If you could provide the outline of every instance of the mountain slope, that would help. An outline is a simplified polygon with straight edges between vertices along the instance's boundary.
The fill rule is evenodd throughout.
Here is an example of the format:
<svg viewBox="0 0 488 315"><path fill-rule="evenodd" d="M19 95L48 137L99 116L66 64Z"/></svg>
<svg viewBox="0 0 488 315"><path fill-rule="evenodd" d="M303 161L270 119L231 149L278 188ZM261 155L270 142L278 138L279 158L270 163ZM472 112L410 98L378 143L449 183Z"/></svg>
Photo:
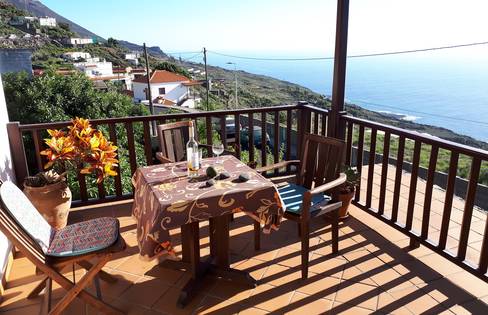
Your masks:
<svg viewBox="0 0 488 315"><path fill-rule="evenodd" d="M118 40L119 44L124 47L132 51L142 51L144 46L122 40ZM150 47L147 47L148 51L149 54L159 58L168 58L168 55L167 55L163 52L159 46L154 46Z"/></svg>
<svg viewBox="0 0 488 315"><path fill-rule="evenodd" d="M78 34L82 37L91 38L95 38L99 41L105 42L105 39L98 35L88 30L68 19L58 14L37 0L5 0L12 4L16 7L20 9L25 10L31 13L32 15L40 17L45 16L54 17L59 22L65 23L70 25L70 29L74 32Z"/></svg>

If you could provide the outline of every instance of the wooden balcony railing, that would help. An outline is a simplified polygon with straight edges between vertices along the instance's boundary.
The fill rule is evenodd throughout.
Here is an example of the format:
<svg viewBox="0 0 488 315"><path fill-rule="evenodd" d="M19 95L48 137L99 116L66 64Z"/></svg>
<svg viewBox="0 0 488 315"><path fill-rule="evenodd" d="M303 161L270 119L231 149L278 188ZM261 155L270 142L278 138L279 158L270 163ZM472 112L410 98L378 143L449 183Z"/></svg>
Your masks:
<svg viewBox="0 0 488 315"><path fill-rule="evenodd" d="M241 148L241 127L245 124L248 128L248 144L255 143L256 137L261 136L260 143L268 143L269 146L258 146L250 145L246 155L249 163L260 165L277 162L281 159L288 159L295 158L297 154L297 128L303 129L298 116L301 105L286 105L273 107L242 109L227 111L220 111L170 114L164 115L116 118L91 120L92 124L104 132L119 148L119 160L126 161L125 165L118 170L119 175L100 184L95 187L88 177L81 174L77 174L77 184L70 187L74 197L73 203L74 207L97 203L132 198L132 190L123 189L130 185L130 178L139 166L151 165L155 162L154 157L159 145L158 138L151 135L151 125L190 119L196 121L197 127L200 132L200 141L208 144L212 144L214 132L218 133L226 149L233 150L235 155L241 160L243 152ZM8 123L8 133L12 151L14 168L19 181L42 170L45 163L44 158L40 154L44 147L43 138L47 137L46 130L67 127L71 122L62 122L20 125L20 123ZM235 133L231 140L226 134L226 117L234 117ZM255 126L261 127L264 131L260 135L256 134Z"/></svg>
<svg viewBox="0 0 488 315"><path fill-rule="evenodd" d="M488 261L488 221L485 216L485 226L478 264L466 260L474 206L476 202L487 211L488 207L484 194L477 194L478 188L483 188L486 195L486 187L479 184L481 164L488 162L488 152L486 151L406 130L349 116L344 116L340 119L346 126L347 134L346 138L347 146L346 163L355 166L362 175L366 188L360 187L356 191L354 204L411 237L411 246L415 247L420 243L482 278L486 281ZM464 206L458 241L457 252L451 252L446 246L451 220L451 214L455 192L459 193L459 185L458 168L462 157L463 163L470 163L464 198ZM434 183L445 189L442 216L437 240L432 236L431 221ZM381 163L381 173L379 185L379 195L377 206L373 206L373 185L375 170L375 162ZM442 175L437 171L439 155L450 156L446 181L435 180ZM425 174L425 190L420 193L417 187L421 169ZM389 214L385 213L387 192L393 185L393 191ZM420 220L414 230L414 211L420 207L421 213ZM408 188L408 196L402 196L402 184ZM389 180L388 172L392 170L390 166L394 166L394 178ZM408 203L401 208L400 197L406 197ZM399 210L406 211L406 217L399 218ZM421 155L427 164L421 166ZM409 181L405 182L408 176L402 176L409 173Z"/></svg>
<svg viewBox="0 0 488 315"><path fill-rule="evenodd" d="M154 155L158 146L158 141L151 133L151 125L189 119L196 120L201 142L211 144L217 131L226 147L232 149L237 157L246 162L260 165L297 158L301 152L302 138L305 133L328 135L330 126L339 126L340 131L331 131L338 135L345 135L347 150L345 160L346 164L357 166L364 180L354 199L356 205L411 237L411 246L421 243L485 280L488 264L488 225L486 221L479 262L475 265L465 261L467 251L471 220L476 203L484 202L477 192L481 166L488 161L488 152L437 138L345 115L339 115L339 120L329 126L330 115L327 110L301 103L294 105L207 112L184 113L150 116L103 119L91 121L119 146L120 167L118 176L99 185L88 177L78 174L71 188L76 199L72 202L74 207L131 198L132 194L130 179L137 167L155 163ZM69 122L24 125L9 123L8 130L16 176L20 182L27 176L42 170L44 162L41 155L46 129L67 127ZM457 252L453 255L446 247L454 196L460 194L458 172L461 155L463 163L469 160L470 168L464 196L465 200ZM437 168L439 154L450 155L445 184L445 197L438 241L434 241L429 237L433 190L440 173ZM242 127L247 127L248 143L253 145L257 136L254 126L261 126L260 143L268 142L268 146L249 145L245 151L242 146ZM420 202L422 211L420 222L414 218L414 210L419 207L418 179L424 175L426 181ZM373 199L375 164L381 165L378 200ZM226 137L226 117L234 118L235 133L233 137ZM393 190L392 197L386 192L390 186ZM415 232L415 223L420 225L420 232ZM392 179L388 179L388 172L394 172ZM409 182L405 183L405 174L409 174ZM409 200L402 205L401 198ZM423 166L421 157L428 162ZM404 218L398 214L407 212ZM408 188L405 193L402 184Z"/></svg>

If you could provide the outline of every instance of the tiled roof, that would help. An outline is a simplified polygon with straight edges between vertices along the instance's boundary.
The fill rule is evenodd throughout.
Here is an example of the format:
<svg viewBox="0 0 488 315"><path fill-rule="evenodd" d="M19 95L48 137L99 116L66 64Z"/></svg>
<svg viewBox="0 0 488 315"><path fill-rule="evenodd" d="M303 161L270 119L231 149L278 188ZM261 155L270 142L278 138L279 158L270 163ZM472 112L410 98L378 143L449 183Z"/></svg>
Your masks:
<svg viewBox="0 0 488 315"><path fill-rule="evenodd" d="M161 96L159 96L154 99L153 103L155 103L163 105L175 105L176 103Z"/></svg>
<svg viewBox="0 0 488 315"><path fill-rule="evenodd" d="M180 82L187 82L190 80L184 76L168 71L164 70L155 70L151 75L150 79L150 83L159 83ZM144 83L148 82L146 76L142 76L134 79L133 82Z"/></svg>

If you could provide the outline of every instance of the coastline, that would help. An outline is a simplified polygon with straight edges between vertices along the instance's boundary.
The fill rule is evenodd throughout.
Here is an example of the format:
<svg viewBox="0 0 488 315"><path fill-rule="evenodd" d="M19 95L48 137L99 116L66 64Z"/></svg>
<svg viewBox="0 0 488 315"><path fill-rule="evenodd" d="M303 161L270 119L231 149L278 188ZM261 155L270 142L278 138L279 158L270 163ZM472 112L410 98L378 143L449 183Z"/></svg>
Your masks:
<svg viewBox="0 0 488 315"><path fill-rule="evenodd" d="M239 101L241 106L252 107L258 107L262 106L295 103L299 100L307 101L321 107L330 108L330 97L316 92L299 84L265 75L252 73L238 69L237 75L239 76ZM417 117L410 116L405 114L382 111L374 111L346 101L346 109L348 113L356 117L367 119L377 122L387 124L398 127L437 137L462 144L488 150L488 142L477 139L470 136L461 134L446 128L428 124L424 124L416 122ZM208 70L212 73L212 77L224 82L222 85L223 89L231 96L234 92L234 71L217 66L209 65ZM203 68L203 64L191 62L181 62L169 56L168 61L177 62L186 67ZM247 94L253 94L252 97Z"/></svg>

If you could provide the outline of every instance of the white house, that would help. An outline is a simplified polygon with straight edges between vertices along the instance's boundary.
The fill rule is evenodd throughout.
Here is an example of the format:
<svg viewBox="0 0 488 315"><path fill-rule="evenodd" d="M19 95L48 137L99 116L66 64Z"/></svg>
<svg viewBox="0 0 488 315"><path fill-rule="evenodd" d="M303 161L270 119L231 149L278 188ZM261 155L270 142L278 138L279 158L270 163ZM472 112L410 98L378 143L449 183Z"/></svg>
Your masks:
<svg viewBox="0 0 488 315"><path fill-rule="evenodd" d="M125 59L128 60L132 59L136 59L140 58L140 52L136 52L138 51L134 52L133 52L125 54Z"/></svg>
<svg viewBox="0 0 488 315"><path fill-rule="evenodd" d="M52 27L56 27L57 25L56 19L51 17L41 17L40 19L39 17L39 22L40 26Z"/></svg>
<svg viewBox="0 0 488 315"><path fill-rule="evenodd" d="M65 44L74 46L91 44L93 43L93 39L91 38L66 38L64 41Z"/></svg>
<svg viewBox="0 0 488 315"><path fill-rule="evenodd" d="M125 59L133 65L138 66L139 64L140 53L138 52L134 52L126 54L125 55Z"/></svg>
<svg viewBox="0 0 488 315"><path fill-rule="evenodd" d="M184 76L163 70L156 70L150 75L151 91L151 95L154 103L158 103L166 105L178 105L188 98L190 80ZM133 85L134 99L136 102L140 102L144 100L148 100L147 85L147 76L138 76L133 81Z"/></svg>
<svg viewBox="0 0 488 315"><path fill-rule="evenodd" d="M92 78L99 77L108 77L113 76L112 63L110 62L103 61L101 62L82 62L74 63L73 66L78 70L85 73L88 77Z"/></svg>
<svg viewBox="0 0 488 315"><path fill-rule="evenodd" d="M62 55L62 56L64 59L71 60L75 61L80 59L84 59L86 60L91 59L91 57L90 53L84 52L67 52Z"/></svg>

